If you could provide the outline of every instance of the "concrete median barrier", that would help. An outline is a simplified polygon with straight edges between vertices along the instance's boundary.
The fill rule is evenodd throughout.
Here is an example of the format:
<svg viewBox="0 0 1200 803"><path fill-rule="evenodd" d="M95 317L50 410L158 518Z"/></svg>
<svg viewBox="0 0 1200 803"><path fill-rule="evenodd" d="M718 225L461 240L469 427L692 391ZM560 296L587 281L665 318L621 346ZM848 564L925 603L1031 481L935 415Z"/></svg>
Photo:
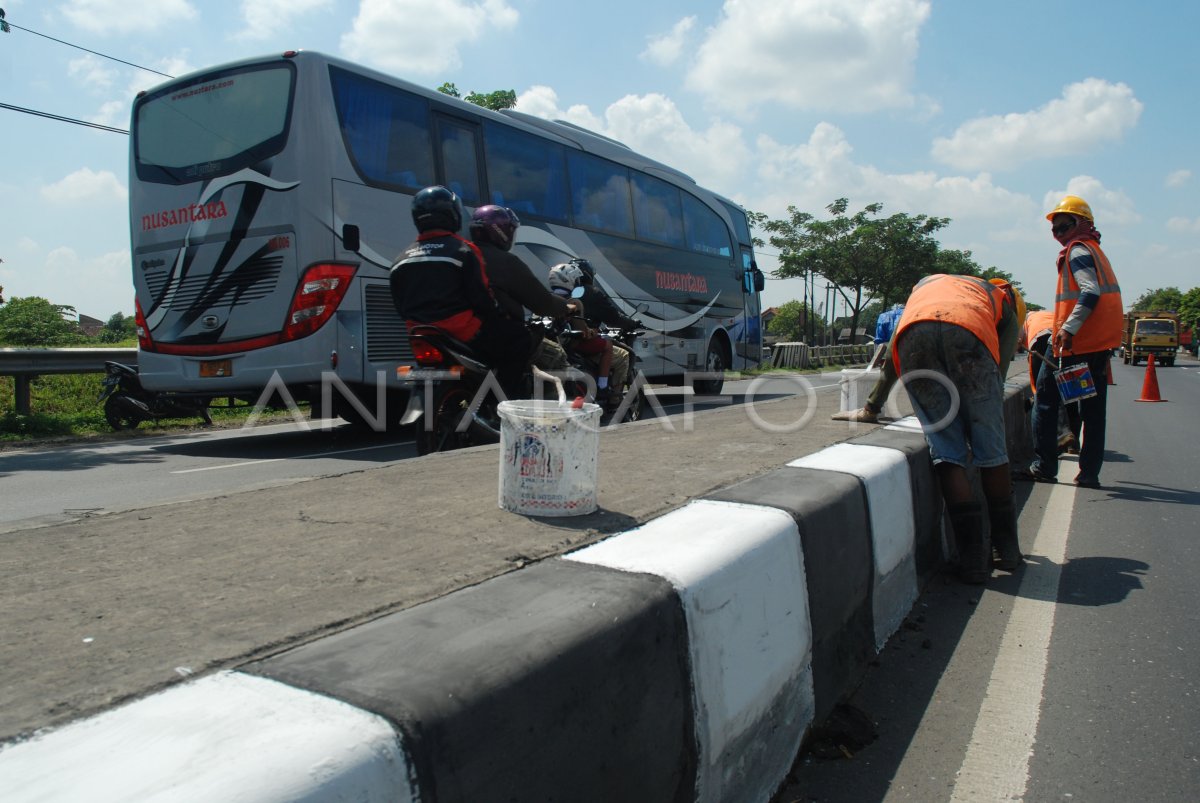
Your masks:
<svg viewBox="0 0 1200 803"><path fill-rule="evenodd" d="M78 799L83 777L88 800L377 800L766 801L782 783L806 735L854 688L867 666L909 613L922 585L945 561L941 498L919 428L909 418L793 459L777 468L705 494L667 513L583 547L252 662L175 687L0 750L0 792L7 801ZM1028 432L1021 388L1009 387L1006 408L1011 442L1019 452Z"/></svg>

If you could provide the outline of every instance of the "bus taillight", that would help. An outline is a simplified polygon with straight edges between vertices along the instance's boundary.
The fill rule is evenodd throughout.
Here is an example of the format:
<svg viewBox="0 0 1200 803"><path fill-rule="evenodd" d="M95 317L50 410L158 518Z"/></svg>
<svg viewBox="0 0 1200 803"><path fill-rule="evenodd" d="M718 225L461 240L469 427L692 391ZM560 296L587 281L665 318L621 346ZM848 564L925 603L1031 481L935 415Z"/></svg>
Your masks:
<svg viewBox="0 0 1200 803"><path fill-rule="evenodd" d="M310 267L304 274L288 312L283 332L283 341L294 340L311 334L323 326L336 310L344 298L356 269L354 265L323 263Z"/></svg>
<svg viewBox="0 0 1200 803"><path fill-rule="evenodd" d="M135 300L135 325L139 349L146 351L154 351L155 349L144 314L139 301Z"/></svg>

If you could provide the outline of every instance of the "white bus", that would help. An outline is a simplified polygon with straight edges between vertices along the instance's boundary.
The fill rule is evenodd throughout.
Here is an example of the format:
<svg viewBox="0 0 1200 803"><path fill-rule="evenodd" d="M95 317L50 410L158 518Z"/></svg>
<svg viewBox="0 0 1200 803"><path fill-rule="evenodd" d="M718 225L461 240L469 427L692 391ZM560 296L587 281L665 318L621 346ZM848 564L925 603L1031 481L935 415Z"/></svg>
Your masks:
<svg viewBox="0 0 1200 803"><path fill-rule="evenodd" d="M411 197L425 185L444 184L460 195L468 209L491 202L514 209L522 220L514 250L537 273L577 255L591 260L599 283L628 315L644 302L647 310L637 315L648 333L636 344L641 367L650 381L669 382L702 371L697 390L718 392L721 371L756 367L762 358L759 300L763 277L755 265L746 213L737 205L697 186L689 177L609 139L572 125L510 111L497 113L324 54L292 52L239 61L173 80L139 95L131 112L130 219L141 381L151 390L256 400L270 387L318 403L323 382L336 386L333 413L356 417L344 394L355 393L372 415L400 416L396 367L413 362L405 327L394 309L387 280L390 264L415 235L410 216ZM377 411L381 399L395 412Z"/></svg>

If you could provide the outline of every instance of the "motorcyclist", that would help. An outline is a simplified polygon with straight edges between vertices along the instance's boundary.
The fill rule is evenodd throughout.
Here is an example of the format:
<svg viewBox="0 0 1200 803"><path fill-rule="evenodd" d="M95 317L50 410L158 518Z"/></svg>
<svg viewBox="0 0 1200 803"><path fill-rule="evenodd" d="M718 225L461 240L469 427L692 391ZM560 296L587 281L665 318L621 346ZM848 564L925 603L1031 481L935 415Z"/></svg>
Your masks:
<svg viewBox="0 0 1200 803"><path fill-rule="evenodd" d="M532 341L526 326L500 314L491 288L485 260L478 246L458 234L463 222L462 205L456 194L440 185L423 188L412 199L412 217L419 235L391 267L389 281L394 304L409 326L430 325L466 343L496 372L501 388L510 399L519 394L523 375L532 347Z"/></svg>
<svg viewBox="0 0 1200 803"><path fill-rule="evenodd" d="M486 262L487 272L499 311L509 319L521 322L525 321L525 308L535 315L560 319L579 312L581 306L578 301L564 298L549 291L520 258L510 252L520 223L519 218L511 209L494 205L483 205L474 210L469 227L471 239L479 248ZM567 355L555 339L543 338L533 363L544 370L562 370L568 367Z"/></svg>
<svg viewBox="0 0 1200 803"><path fill-rule="evenodd" d="M570 261L550 268L549 281L552 290L559 295L569 295L576 286L584 288L583 302L586 322L590 331L601 324L620 329L636 329L639 325L637 321L622 314L605 292L594 284L595 272L587 259L575 258ZM599 357L597 375L597 401L603 404L609 400L609 375L620 378L621 384L627 379L632 361L630 352L623 346L589 331L590 336L577 341L575 348L579 353Z"/></svg>

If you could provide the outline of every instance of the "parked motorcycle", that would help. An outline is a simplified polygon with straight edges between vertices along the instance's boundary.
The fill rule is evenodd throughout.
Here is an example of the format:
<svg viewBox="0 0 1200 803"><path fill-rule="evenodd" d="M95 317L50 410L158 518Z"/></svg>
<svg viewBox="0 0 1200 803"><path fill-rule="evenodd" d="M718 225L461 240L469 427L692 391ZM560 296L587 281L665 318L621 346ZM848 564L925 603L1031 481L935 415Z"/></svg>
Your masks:
<svg viewBox="0 0 1200 803"><path fill-rule="evenodd" d="M175 418L201 417L206 425L212 423L208 410L209 398L146 391L142 386L136 368L113 361L106 361L106 371L99 400L104 402L105 421L116 430L135 429L142 421Z"/></svg>

